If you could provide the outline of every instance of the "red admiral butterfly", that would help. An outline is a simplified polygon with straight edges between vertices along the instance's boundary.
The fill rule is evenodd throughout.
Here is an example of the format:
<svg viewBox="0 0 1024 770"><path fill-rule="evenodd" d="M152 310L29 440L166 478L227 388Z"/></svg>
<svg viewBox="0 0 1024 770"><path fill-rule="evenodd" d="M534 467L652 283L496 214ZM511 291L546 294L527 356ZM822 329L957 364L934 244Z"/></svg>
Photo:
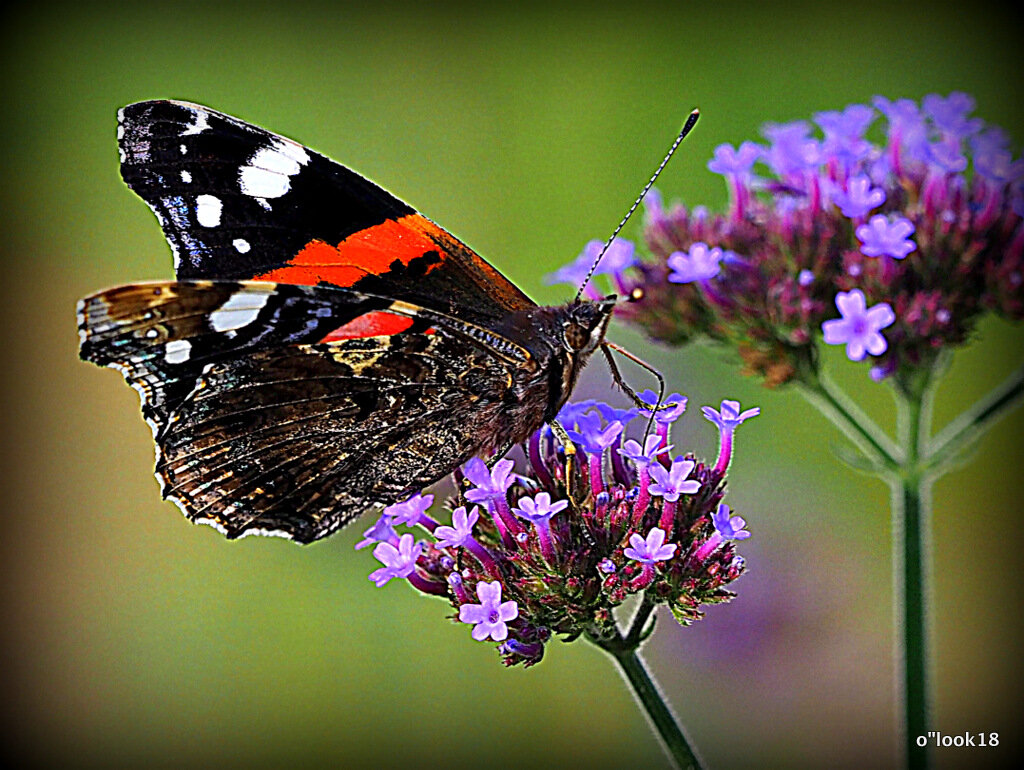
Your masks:
<svg viewBox="0 0 1024 770"><path fill-rule="evenodd" d="M125 285L84 298L78 308L81 359L117 369L138 393L157 446L156 472L164 497L175 501L191 521L211 524L232 539L251 533L282 535L305 544L329 535L374 504L392 504L444 477L469 458L504 450L555 418L591 354L603 343L615 300L576 300L559 307L540 307L461 241L364 177L288 139L196 104L153 100L126 106L119 114L118 137L123 179L154 210L173 251L177 281Z"/></svg>

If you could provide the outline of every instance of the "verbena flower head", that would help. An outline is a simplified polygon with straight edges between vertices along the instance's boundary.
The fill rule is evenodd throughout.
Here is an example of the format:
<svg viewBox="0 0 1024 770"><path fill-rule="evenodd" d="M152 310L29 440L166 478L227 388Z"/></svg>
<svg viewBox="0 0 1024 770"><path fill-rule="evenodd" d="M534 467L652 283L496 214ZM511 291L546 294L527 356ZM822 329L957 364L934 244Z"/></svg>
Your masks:
<svg viewBox="0 0 1024 770"><path fill-rule="evenodd" d="M1014 321L1024 316L1024 160L1012 151L1006 132L971 115L975 102L967 94L928 95L922 102L881 98L813 116L817 125L804 121L764 126L765 144L721 145L708 168L724 176L730 193L730 207L721 215L677 204L667 209L659 196L647 205L645 236L649 253L618 277L625 290L642 289L642 300L621 304L616 311L656 340L678 345L703 335L737 350L748 370L773 385L814 375L824 332L831 344L843 337L851 359L870 359L874 372L902 377L931 364L940 351L968 341L980 317L989 310ZM863 296L870 332L829 323L851 324L840 296Z"/></svg>
<svg viewBox="0 0 1024 770"><path fill-rule="evenodd" d="M570 641L585 633L601 639L614 625L613 610L639 592L668 607L684 626L702 617L702 606L727 601L733 596L726 588L746 567L732 540L724 540L715 519L724 495L725 473L688 455L669 460L670 447L661 435L644 436L645 421L632 422L634 439L624 435L638 411L615 409L593 401L567 405L560 414L560 422L589 437L576 443L572 463L567 463L565 450L548 427L538 430L522 449L523 460L503 459L489 468L478 458L463 466L458 492L448 503L452 524L437 524L422 510L424 497L414 496L396 510L409 515L384 517L395 526L415 524L426 539L417 543L409 532L376 546L374 553L384 565L370 576L378 586L401 577L420 592L445 598L455 610L454 619L473 626L473 639L495 642L505 665L532 665L542 658L546 643L555 635ZM684 397L674 394L672 403L685 403Z"/></svg>

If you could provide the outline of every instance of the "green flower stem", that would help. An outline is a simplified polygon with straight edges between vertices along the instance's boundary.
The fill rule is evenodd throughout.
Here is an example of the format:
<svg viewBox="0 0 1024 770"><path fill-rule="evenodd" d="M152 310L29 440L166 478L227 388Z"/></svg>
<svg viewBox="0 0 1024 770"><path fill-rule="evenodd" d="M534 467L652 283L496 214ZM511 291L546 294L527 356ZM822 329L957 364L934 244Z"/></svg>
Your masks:
<svg viewBox="0 0 1024 770"><path fill-rule="evenodd" d="M876 467L893 470L899 465L899 451L888 436L837 386L829 380L825 374L816 372L809 372L796 384L804 397L811 403L856 445Z"/></svg>
<svg viewBox="0 0 1024 770"><path fill-rule="evenodd" d="M892 492L894 604L896 678L900 685L897 701L903 708L899 731L907 767L913 770L921 770L929 766L929 748L917 746L916 737L927 736L932 713L932 694L930 662L931 637L930 596L931 515L929 494L930 481L920 463L921 451L928 441L930 409L925 408L925 394L933 391L929 372L920 382L897 385L899 438L904 457L896 474L890 476Z"/></svg>
<svg viewBox="0 0 1024 770"><path fill-rule="evenodd" d="M918 770L929 767L930 751L917 745L916 737L927 735L932 714L931 637L931 513L930 494L932 481L949 469L963 453L987 429L1024 399L1024 365L1013 372L1005 381L956 418L934 438L930 438L931 404L939 376L948 364L948 357L938 356L931 367L920 370L911 378L896 380L899 442L897 446L836 386L817 372L806 373L800 386L803 395L858 446L871 463L875 474L887 481L892 491L893 537L894 613L897 632L895 656L899 686L900 720L899 731L907 767Z"/></svg>
<svg viewBox="0 0 1024 770"><path fill-rule="evenodd" d="M894 541L893 545L894 579L894 612L897 631L895 658L897 679L900 683L902 712L899 731L905 748L906 766L914 770L929 767L929 750L916 745L917 736L927 736L932 712L932 695L930 663L930 545L931 514L925 479L918 474L901 478L893 487Z"/></svg>
<svg viewBox="0 0 1024 770"><path fill-rule="evenodd" d="M965 449L969 447L992 425L1018 405L1024 396L1024 366L1020 366L1006 380L952 421L928 443L926 458L926 467L937 475L949 469Z"/></svg>
<svg viewBox="0 0 1024 770"><path fill-rule="evenodd" d="M640 605L637 609L631 621L629 630L624 640L627 645L637 648L646 637L645 630L649 618L655 607L653 599L645 592Z"/></svg>
<svg viewBox="0 0 1024 770"><path fill-rule="evenodd" d="M629 632L623 635L616 630L609 636L588 635L589 639L615 659L624 677L631 687L635 698L642 706L647 716L659 735L674 765L681 770L701 770L703 766L677 719L637 651L639 645L645 635L644 630L655 605L645 594L641 604L633 618Z"/></svg>
<svg viewBox="0 0 1024 770"><path fill-rule="evenodd" d="M675 765L682 770L699 770L702 765L695 752L689 744L681 728L636 650L623 650L617 653L612 653L618 663L623 674L632 687L636 698L640 701L663 741L666 749L672 758Z"/></svg>

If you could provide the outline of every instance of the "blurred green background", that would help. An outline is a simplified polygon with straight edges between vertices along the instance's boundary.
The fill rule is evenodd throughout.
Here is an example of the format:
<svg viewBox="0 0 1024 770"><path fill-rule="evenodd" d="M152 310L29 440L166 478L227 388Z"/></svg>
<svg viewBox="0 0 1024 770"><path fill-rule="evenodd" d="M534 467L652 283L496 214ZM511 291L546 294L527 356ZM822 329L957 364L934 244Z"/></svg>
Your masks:
<svg viewBox="0 0 1024 770"><path fill-rule="evenodd" d="M756 137L760 123L802 118L880 94L893 98L965 90L977 97L979 115L1024 139L1020 24L1003 4L713 4L448 6L442 11L406 4L221 3L8 4L2 14L2 179L4 382L3 608L5 752L33 765L301 767L666 767L663 755L609 661L584 643L552 644L543 663L530 671L502 669L492 646L471 642L467 627L446 621L447 606L396 583L376 590L366 578L375 561L351 550L362 524L311 548L259 537L228 543L210 528L192 526L158 496L149 431L138 415L138 399L116 374L77 361L74 306L77 297L114 284L172 276L170 256L153 215L120 183L114 134L116 108L139 99L170 97L199 101L293 137L373 178L472 244L540 302L564 301L569 288L545 286L540 277L611 231L689 110L698 105L704 116L659 183L666 197L721 207L725 185L705 168L715 145ZM694 407L732 397L763 408L763 417L742 427L729 498L756 535L742 547L750 566L734 601L687 630L662 617L646 656L697 745L713 767L873 767L893 764L892 616L887 492L880 483L846 469L829 452L840 436L792 392L762 390L715 351L655 349L623 328L610 336L657 364L694 405L675 434L675 445L713 456L716 436ZM943 479L935 488L936 727L946 733L1000 732L1000 749L939 751L939 767L997 766L1018 755L1021 738L1021 436L1024 420L1018 411L988 435L969 466ZM972 346L957 355L936 407L939 424L1002 379L1022 357L1022 329L988 320ZM832 372L885 423L891 402L860 366L831 355ZM599 364L588 373L579 395L610 395L609 377Z"/></svg>

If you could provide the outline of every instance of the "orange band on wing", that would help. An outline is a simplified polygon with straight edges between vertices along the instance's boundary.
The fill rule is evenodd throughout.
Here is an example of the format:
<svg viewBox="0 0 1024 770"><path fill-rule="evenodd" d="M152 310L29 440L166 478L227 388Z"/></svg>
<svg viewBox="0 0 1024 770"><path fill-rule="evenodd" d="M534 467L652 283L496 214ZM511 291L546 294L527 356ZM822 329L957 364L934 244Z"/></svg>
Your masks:
<svg viewBox="0 0 1024 770"><path fill-rule="evenodd" d="M333 342L348 339L378 336L388 336L401 333L413 325L413 318L384 311L371 311L355 318L344 325L334 330L322 339L321 343Z"/></svg>
<svg viewBox="0 0 1024 770"><path fill-rule="evenodd" d="M312 240L284 266L255 276L256 280L305 285L317 285L323 282L347 288L368 275L381 275L389 271L396 260L404 265L428 252L440 252L440 248L431 235L443 235L443 231L421 215L411 214L396 220L389 220L353 234L335 246L320 240ZM437 267L440 263L427 266L427 270Z"/></svg>

